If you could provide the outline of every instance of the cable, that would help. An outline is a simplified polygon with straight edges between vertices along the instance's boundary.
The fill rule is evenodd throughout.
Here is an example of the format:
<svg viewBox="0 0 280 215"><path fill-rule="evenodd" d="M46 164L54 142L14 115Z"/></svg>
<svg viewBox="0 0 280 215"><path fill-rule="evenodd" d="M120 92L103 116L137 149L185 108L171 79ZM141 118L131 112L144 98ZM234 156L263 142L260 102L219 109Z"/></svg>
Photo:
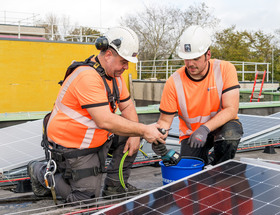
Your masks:
<svg viewBox="0 0 280 215"><path fill-rule="evenodd" d="M120 163L119 168L119 179L121 184L123 188L127 191L127 187L125 185L123 178L123 167L124 161L127 156L129 152L129 149L123 156ZM148 156L143 150L139 149L145 157L149 157Z"/></svg>
<svg viewBox="0 0 280 215"><path fill-rule="evenodd" d="M125 185L123 178L123 167L124 161L127 156L129 152L128 150L123 156L120 163L119 170L119 176L120 182L122 186L125 190L126 191L127 191L127 187Z"/></svg>
<svg viewBox="0 0 280 215"><path fill-rule="evenodd" d="M144 142L140 145L139 151L143 153L142 154L144 155L144 157L148 158L148 156L142 149L145 143L146 143L148 142L144 139L142 140L145 140L140 142Z"/></svg>
<svg viewBox="0 0 280 215"><path fill-rule="evenodd" d="M144 156L144 157L148 158L148 155L141 149L139 149L140 153L141 151L142 153Z"/></svg>

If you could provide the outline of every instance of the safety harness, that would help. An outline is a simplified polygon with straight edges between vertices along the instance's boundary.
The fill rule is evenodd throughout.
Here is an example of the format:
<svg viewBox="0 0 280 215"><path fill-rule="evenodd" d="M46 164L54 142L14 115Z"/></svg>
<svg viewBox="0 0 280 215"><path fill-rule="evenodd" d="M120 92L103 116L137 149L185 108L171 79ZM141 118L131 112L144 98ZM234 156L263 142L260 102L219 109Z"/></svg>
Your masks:
<svg viewBox="0 0 280 215"><path fill-rule="evenodd" d="M106 75L104 68L101 66L99 61L97 57L95 57L95 60L96 62L91 61L91 59L95 56L93 55L81 62L73 62L68 68L65 74L64 80L59 82L59 83L61 86L66 79L77 67L82 66L89 66L94 68L99 74L102 78L107 92L108 101L110 105L114 112L115 112L116 108L116 101L119 105L120 99L120 97L118 87L115 78L112 78ZM113 79L113 95L111 92L110 88L107 83L106 78L109 80L111 80Z"/></svg>
<svg viewBox="0 0 280 215"><path fill-rule="evenodd" d="M65 161L65 166L59 165L57 167L58 171L62 174L64 179L67 180L71 179L75 181L79 180L79 179L91 176L95 176L101 173L105 172L105 161L106 159L103 154L101 149L103 145L95 148L79 149L68 150L65 153L64 147L60 145L48 141L47 130L47 126L51 113L51 112L44 117L43 124L43 132L41 146L44 148L47 161L53 160L56 162L60 163ZM97 57L94 58L96 62L90 61L95 55L88 57L85 61L79 62L73 62L68 68L65 75L64 80L59 82L61 86L66 79L77 67L82 66L89 66L94 68L99 74L102 78L107 92L108 101L114 113L116 109L116 102L119 103L120 99L118 87L115 79L107 76L103 67L101 67L100 63ZM70 165L67 159L75 158L88 155L93 153L97 153L100 161L100 167L95 167L84 169L72 170ZM113 92L112 94L110 88L108 85L106 78L113 81ZM111 140L113 136L109 136L107 141Z"/></svg>

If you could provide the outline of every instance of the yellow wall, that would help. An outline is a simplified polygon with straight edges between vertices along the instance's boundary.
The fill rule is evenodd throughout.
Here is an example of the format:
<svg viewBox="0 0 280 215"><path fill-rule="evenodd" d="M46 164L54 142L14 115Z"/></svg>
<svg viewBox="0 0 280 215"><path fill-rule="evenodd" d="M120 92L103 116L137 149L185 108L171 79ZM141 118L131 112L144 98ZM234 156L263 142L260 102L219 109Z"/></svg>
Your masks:
<svg viewBox="0 0 280 215"><path fill-rule="evenodd" d="M58 82L63 79L66 70L73 60L82 61L93 54L98 54L98 52L93 44L72 43L41 41L6 40L0 39L0 113L18 112L47 111L51 110L60 86ZM135 64L129 64L129 70L124 72L123 75L128 85L128 73L132 73L132 78L137 78L136 68Z"/></svg>

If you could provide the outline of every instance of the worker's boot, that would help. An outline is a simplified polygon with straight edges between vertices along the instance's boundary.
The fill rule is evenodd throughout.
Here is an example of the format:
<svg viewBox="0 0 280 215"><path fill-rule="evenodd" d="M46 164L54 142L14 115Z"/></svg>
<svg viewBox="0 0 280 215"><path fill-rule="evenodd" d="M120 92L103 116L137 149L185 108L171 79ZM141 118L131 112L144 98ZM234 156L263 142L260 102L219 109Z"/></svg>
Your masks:
<svg viewBox="0 0 280 215"><path fill-rule="evenodd" d="M102 192L102 196L105 197L111 196L113 198L121 198L125 196L127 196L139 194L140 193L136 192L140 190L136 188L136 187L128 183L125 184L127 185L125 185L127 189L125 190L122 186L122 185L117 186L113 187L105 185Z"/></svg>
<svg viewBox="0 0 280 215"><path fill-rule="evenodd" d="M51 196L51 192L50 189L44 187L40 182L36 176L35 172L35 168L38 168L39 171L38 165L40 165L40 162L36 161L30 161L27 166L27 172L30 177L31 184L32 190L36 196L41 197L47 196Z"/></svg>

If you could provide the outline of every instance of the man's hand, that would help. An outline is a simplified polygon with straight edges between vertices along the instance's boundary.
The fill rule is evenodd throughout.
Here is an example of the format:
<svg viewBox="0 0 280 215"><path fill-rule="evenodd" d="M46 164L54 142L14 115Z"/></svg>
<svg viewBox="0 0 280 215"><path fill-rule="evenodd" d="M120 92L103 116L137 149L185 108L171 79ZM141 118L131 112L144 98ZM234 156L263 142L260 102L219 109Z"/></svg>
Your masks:
<svg viewBox="0 0 280 215"><path fill-rule="evenodd" d="M148 125L144 125L146 126L144 132L143 138L147 140L147 142L152 143L158 144L159 142L165 144L165 140L167 136L167 134L163 134L158 130L160 127L160 125L158 124L150 124Z"/></svg>
<svg viewBox="0 0 280 215"><path fill-rule="evenodd" d="M190 147L193 148L200 148L204 146L206 142L207 138L207 137L210 132L209 128L204 125L202 125L194 132L193 132L189 139L188 144L190 144Z"/></svg>
<svg viewBox="0 0 280 215"><path fill-rule="evenodd" d="M128 156L132 156L133 154L137 153L140 147L140 137L129 137L124 148L123 153L127 153L125 152L129 150Z"/></svg>

